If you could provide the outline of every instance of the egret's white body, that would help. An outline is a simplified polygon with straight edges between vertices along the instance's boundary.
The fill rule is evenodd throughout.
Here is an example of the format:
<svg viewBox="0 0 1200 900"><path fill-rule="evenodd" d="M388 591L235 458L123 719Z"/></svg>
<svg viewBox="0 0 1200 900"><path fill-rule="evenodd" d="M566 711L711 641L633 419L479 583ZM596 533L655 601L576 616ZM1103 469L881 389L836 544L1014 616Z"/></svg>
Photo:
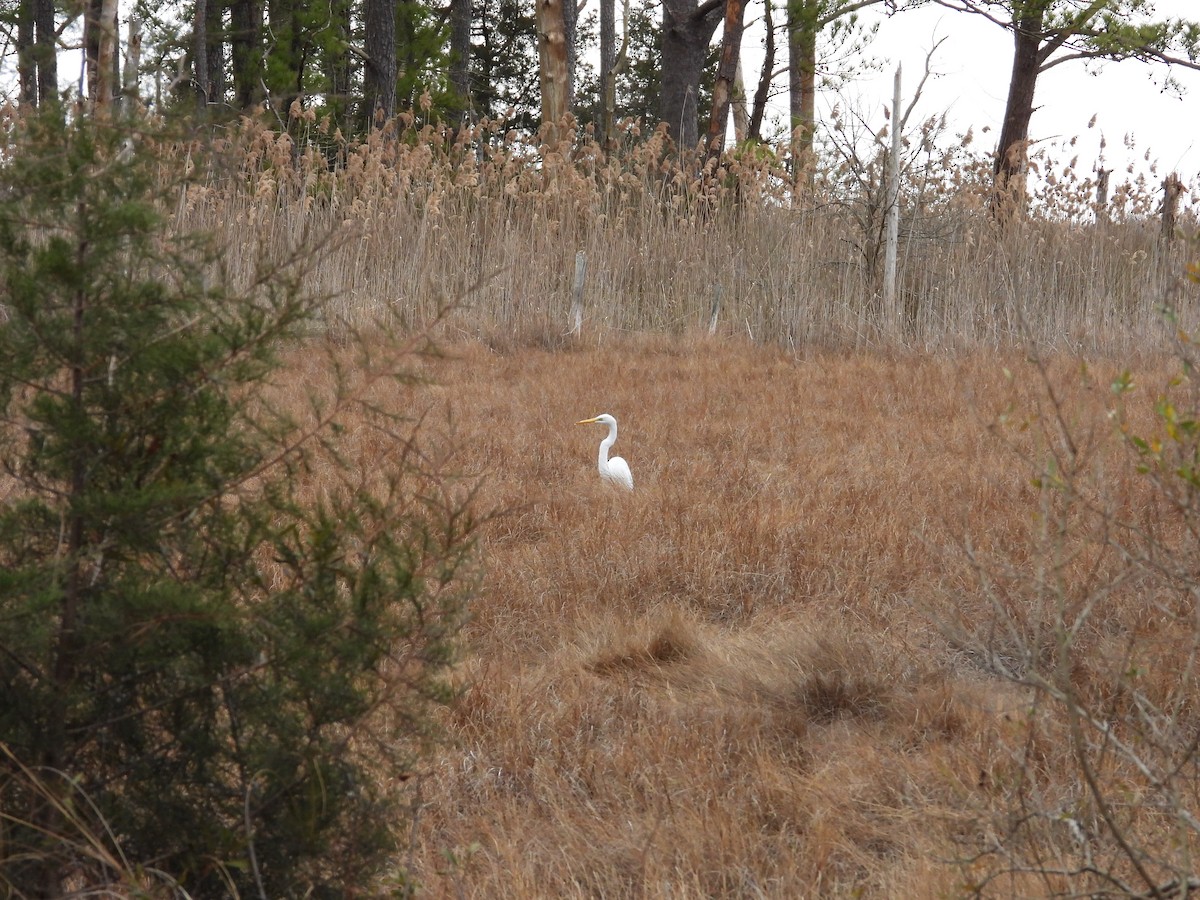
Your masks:
<svg viewBox="0 0 1200 900"><path fill-rule="evenodd" d="M601 414L595 417L577 422L578 425L589 424L599 424L606 425L608 429L608 436L600 443L598 457L598 469L602 478L631 491L633 490L633 480L630 468L627 463L622 457L616 456L609 458L609 450L616 441L618 431L616 418L608 414Z"/></svg>

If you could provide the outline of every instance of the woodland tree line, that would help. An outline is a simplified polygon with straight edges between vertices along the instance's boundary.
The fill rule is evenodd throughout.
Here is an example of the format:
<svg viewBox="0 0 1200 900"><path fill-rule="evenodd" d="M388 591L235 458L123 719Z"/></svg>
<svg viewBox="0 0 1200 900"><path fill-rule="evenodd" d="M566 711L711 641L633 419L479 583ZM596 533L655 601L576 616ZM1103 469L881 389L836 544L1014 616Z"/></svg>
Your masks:
<svg viewBox="0 0 1200 900"><path fill-rule="evenodd" d="M1196 68L1200 26L1192 21L1156 18L1153 0L664 0L657 2L598 0L340 0L314 5L292 0L200 0L186 4L141 1L119 9L116 0L87 0L85 5L66 5L50 0L22 0L7 10L8 47L14 49L21 105L38 106L60 95L59 53L81 42L86 55L86 97L101 104L143 88L144 101L217 115L263 107L285 117L295 102L326 117L347 136L381 125L400 111L413 108L453 125L465 118L503 118L531 132L570 113L609 146L622 119L663 125L678 147L720 153L731 113L739 140L781 142L799 167L807 166L817 125L814 99L820 83L848 75L836 61L869 41L872 31L858 17L869 6L894 17L931 4L987 19L1013 36L1013 60L1007 107L994 160L998 188L1022 174L1039 74L1068 61L1136 59ZM746 24L759 23L766 53L761 71L745 72L739 60ZM776 134L764 134L767 102L786 91L789 117Z"/></svg>

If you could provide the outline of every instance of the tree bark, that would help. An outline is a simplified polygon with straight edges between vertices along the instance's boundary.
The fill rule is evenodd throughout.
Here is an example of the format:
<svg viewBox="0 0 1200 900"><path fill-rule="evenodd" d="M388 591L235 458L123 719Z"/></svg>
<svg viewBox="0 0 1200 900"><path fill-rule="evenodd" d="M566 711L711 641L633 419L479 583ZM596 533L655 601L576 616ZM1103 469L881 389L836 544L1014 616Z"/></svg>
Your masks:
<svg viewBox="0 0 1200 900"><path fill-rule="evenodd" d="M562 15L566 60L566 108L568 112L574 112L574 91L576 79L577 55L577 29L578 9L576 5L576 0L562 0Z"/></svg>
<svg viewBox="0 0 1200 900"><path fill-rule="evenodd" d="M742 61L739 57L731 102L731 108L735 139L735 144L740 146L747 140L750 121L750 115L747 103L747 94Z"/></svg>
<svg viewBox="0 0 1200 900"><path fill-rule="evenodd" d="M258 103L262 97L262 51L261 42L262 20L262 7L259 0L233 0L230 10L231 16L230 48L231 52L235 102L239 109L246 110Z"/></svg>
<svg viewBox="0 0 1200 900"><path fill-rule="evenodd" d="M57 72L57 51L54 0L33 0L35 21L38 98L38 106L45 106L58 98Z"/></svg>
<svg viewBox="0 0 1200 900"><path fill-rule="evenodd" d="M210 98L210 85L208 73L208 26L207 17L209 6L208 0L196 0L194 8L191 54L193 70L193 81L195 89L197 107L202 112L206 109Z"/></svg>
<svg viewBox="0 0 1200 900"><path fill-rule="evenodd" d="M1178 205L1185 188L1184 184L1177 173L1172 172L1163 182L1164 198L1162 209L1162 227L1161 238L1163 243L1168 245L1176 238L1176 229Z"/></svg>
<svg viewBox="0 0 1200 900"><path fill-rule="evenodd" d="M599 79L600 93L597 120L597 139L601 147L609 148L613 127L613 117L615 109L615 76L614 67L616 56L615 17L615 0L600 0L599 23ZM610 93L613 101L610 105Z"/></svg>
<svg viewBox="0 0 1200 900"><path fill-rule="evenodd" d="M471 0L450 0L449 7L451 60L449 74L449 79L463 111L468 117L472 117L473 106L470 77L472 6Z"/></svg>
<svg viewBox="0 0 1200 900"><path fill-rule="evenodd" d="M138 75L140 67L142 40L142 30L141 21L135 16L130 16L128 23L126 53L122 72L120 78L120 88L121 102L123 109L132 109L139 99Z"/></svg>
<svg viewBox="0 0 1200 900"><path fill-rule="evenodd" d="M566 33L563 15L564 0L535 0L539 61L542 123L545 143L556 144L559 137L558 130L569 110L569 72ZM565 0L568 4L574 0Z"/></svg>
<svg viewBox="0 0 1200 900"><path fill-rule="evenodd" d="M818 0L789 0L787 8L787 23L789 54L789 98L792 164L794 184L811 184L815 169L814 145L815 129L815 79L817 67L817 36L824 23L820 20Z"/></svg>
<svg viewBox="0 0 1200 900"><path fill-rule="evenodd" d="M689 152L695 149L698 141L698 97L704 64L710 40L723 17L725 0L708 0L698 8L694 0L663 0L663 25L661 103L661 118L667 125L667 133L681 150Z"/></svg>
<svg viewBox="0 0 1200 900"><path fill-rule="evenodd" d="M397 68L396 55L396 8L392 0L366 0L364 16L366 53L364 111L368 127L383 127L395 114Z"/></svg>
<svg viewBox="0 0 1200 900"><path fill-rule="evenodd" d="M1109 218L1108 202L1110 177L1113 170L1100 167L1097 171L1095 214L1097 224L1102 224L1107 222Z"/></svg>
<svg viewBox="0 0 1200 900"><path fill-rule="evenodd" d="M93 113L101 113L110 106L114 94L117 34L117 0L88 0L84 22L85 75L88 104Z"/></svg>
<svg viewBox="0 0 1200 900"><path fill-rule="evenodd" d="M35 22L33 0L19 0L17 11L17 62L20 105L24 107L37 107L37 70L35 46Z"/></svg>
<svg viewBox="0 0 1200 900"><path fill-rule="evenodd" d="M104 0L87 0L84 11L83 34L86 95L90 105L95 106L97 102L99 50L101 39L100 33L102 26L102 8Z"/></svg>
<svg viewBox="0 0 1200 900"><path fill-rule="evenodd" d="M762 122L769 97L772 78L775 69L776 51L772 5L771 0L764 3L765 53L763 64L753 100L747 131L747 140L761 141Z"/></svg>
<svg viewBox="0 0 1200 900"><path fill-rule="evenodd" d="M886 333L893 338L899 338L901 329L901 317L896 290L900 207L900 180L903 118L902 103L902 67L897 65L894 80L891 120L891 146L888 162L888 183L886 205L886 233L883 284L883 325Z"/></svg>
<svg viewBox="0 0 1200 900"><path fill-rule="evenodd" d="M118 82L119 55L117 51L119 34L118 11L117 0L101 0L97 34L96 94L94 100L94 108L98 111L106 110L111 107L115 95Z"/></svg>
<svg viewBox="0 0 1200 900"><path fill-rule="evenodd" d="M1025 182L1028 157L1029 129L1037 80L1040 69L1044 9L1042 4L1030 3L1024 9L1025 14L1018 20L1014 29L1014 57L1007 102L994 165L994 188L993 211L997 213L1009 213L1023 209L1025 198Z"/></svg>
<svg viewBox="0 0 1200 900"><path fill-rule="evenodd" d="M737 79L741 40L743 31L744 0L726 0L723 37L713 94L713 100L707 135L707 157L712 158L719 156L723 149L729 117L729 113Z"/></svg>
<svg viewBox="0 0 1200 900"><path fill-rule="evenodd" d="M204 0L206 7L206 39L205 43L206 69L208 81L207 97L208 103L223 103L225 98L225 64L224 49L225 41L222 0Z"/></svg>

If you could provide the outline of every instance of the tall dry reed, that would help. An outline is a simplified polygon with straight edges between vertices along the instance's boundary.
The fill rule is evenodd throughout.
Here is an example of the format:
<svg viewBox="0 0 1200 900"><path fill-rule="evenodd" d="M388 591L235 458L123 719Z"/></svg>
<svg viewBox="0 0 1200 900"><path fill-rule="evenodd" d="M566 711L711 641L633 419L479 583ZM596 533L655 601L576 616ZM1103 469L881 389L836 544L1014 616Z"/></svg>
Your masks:
<svg viewBox="0 0 1200 900"><path fill-rule="evenodd" d="M1075 160L1060 165L1043 152L1034 161L1046 173L1033 194L1029 215L1000 228L987 211L987 157L964 145L945 150L926 138L906 161L898 281L904 312L900 333L888 333L881 322L882 165L875 147L830 162L809 191L797 196L782 165L767 148L732 154L705 177L673 158L659 133L643 135L630 125L626 145L605 155L587 134L555 148L540 148L495 121L454 132L407 117L360 144L322 133L321 123L299 120L300 139L244 122L196 153L204 177L179 200L179 225L228 233L227 263L248 269L248 257L294 246L305 233L332 232L342 239L316 270L314 288L330 294L330 323L381 320L404 327L420 328L454 304L453 330L494 341L557 345L567 328L576 253L586 253L585 326L590 331L681 334L706 328L718 292L720 331L783 345L950 347L1034 342L1045 347L1132 349L1154 339L1159 307L1176 286L1185 258L1184 241L1164 242L1155 213L1154 185L1132 177L1115 186L1107 221L1095 222L1094 181Z"/></svg>

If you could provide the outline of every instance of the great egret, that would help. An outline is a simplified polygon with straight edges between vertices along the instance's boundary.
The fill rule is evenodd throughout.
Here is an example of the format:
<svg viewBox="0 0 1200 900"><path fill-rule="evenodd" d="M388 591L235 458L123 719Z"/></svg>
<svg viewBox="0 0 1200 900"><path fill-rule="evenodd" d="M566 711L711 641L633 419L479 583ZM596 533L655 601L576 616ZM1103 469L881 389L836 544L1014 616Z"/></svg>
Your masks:
<svg viewBox="0 0 1200 900"><path fill-rule="evenodd" d="M623 487L628 490L633 491L633 478L628 464L622 457L616 456L610 459L608 455L610 449L617 439L618 428L616 419L611 415L605 413L592 418L579 421L576 425L593 424L600 424L608 426L608 436L600 443L598 458L598 469L602 478Z"/></svg>

